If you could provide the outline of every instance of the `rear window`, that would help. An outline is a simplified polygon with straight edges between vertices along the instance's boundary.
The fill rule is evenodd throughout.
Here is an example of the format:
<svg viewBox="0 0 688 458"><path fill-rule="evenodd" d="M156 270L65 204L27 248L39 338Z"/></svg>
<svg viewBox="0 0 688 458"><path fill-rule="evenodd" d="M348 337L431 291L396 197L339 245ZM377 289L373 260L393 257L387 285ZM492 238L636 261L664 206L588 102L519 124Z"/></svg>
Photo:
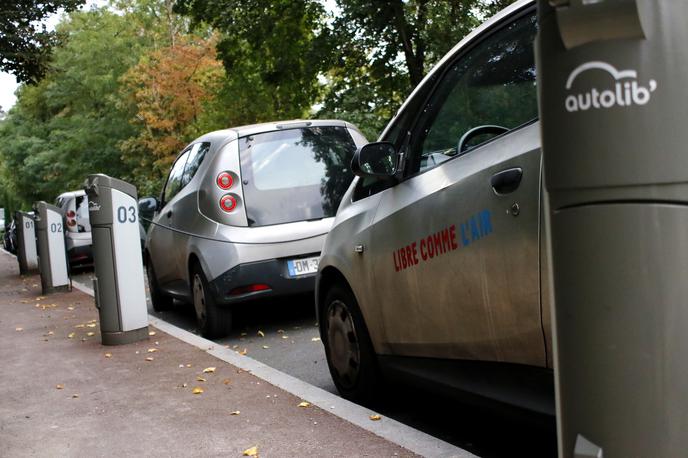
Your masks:
<svg viewBox="0 0 688 458"><path fill-rule="evenodd" d="M326 126L283 130L253 135L240 139L240 156L244 198L249 226L260 226L324 218L334 216L341 200L353 177L349 165L356 148L354 141L345 127Z"/></svg>

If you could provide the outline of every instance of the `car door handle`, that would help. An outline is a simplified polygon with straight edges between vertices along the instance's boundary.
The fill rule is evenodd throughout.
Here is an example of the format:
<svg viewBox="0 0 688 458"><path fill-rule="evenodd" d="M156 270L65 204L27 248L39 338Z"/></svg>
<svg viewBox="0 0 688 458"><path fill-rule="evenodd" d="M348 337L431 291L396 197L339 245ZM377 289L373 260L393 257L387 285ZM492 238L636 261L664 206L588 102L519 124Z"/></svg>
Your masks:
<svg viewBox="0 0 688 458"><path fill-rule="evenodd" d="M508 194L516 190L520 185L523 173L522 169L519 167L504 170L497 173L492 176L490 181L493 191L498 195L503 195Z"/></svg>
<svg viewBox="0 0 688 458"><path fill-rule="evenodd" d="M172 211L170 210L166 213L166 217L169 218L172 216Z"/></svg>

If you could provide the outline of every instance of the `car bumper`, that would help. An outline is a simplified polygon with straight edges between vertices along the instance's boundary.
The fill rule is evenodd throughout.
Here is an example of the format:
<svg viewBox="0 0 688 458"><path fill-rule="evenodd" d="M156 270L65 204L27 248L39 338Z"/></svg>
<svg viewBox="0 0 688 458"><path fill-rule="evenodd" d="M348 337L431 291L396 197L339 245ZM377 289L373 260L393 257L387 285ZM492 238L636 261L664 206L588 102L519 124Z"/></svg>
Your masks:
<svg viewBox="0 0 688 458"><path fill-rule="evenodd" d="M70 264L85 264L92 263L93 259L92 250L92 245L88 245L78 246L74 246L67 250L68 257Z"/></svg>
<svg viewBox="0 0 688 458"><path fill-rule="evenodd" d="M288 274L287 259L273 259L262 261L240 264L220 275L210 282L209 286L217 305L229 305L262 298L312 293L315 286L316 273L293 277ZM268 285L269 289L260 291L238 293L234 290L258 284ZM319 255L317 253L307 256L299 256L294 258L302 258Z"/></svg>

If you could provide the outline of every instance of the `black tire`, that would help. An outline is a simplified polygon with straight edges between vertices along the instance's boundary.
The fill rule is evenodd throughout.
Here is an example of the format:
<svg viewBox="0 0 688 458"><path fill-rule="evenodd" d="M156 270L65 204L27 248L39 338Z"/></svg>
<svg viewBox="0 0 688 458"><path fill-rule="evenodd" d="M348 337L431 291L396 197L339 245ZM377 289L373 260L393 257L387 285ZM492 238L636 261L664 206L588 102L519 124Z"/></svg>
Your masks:
<svg viewBox="0 0 688 458"><path fill-rule="evenodd" d="M322 324L322 335L325 348L328 366L335 385L342 396L347 399L360 402L369 401L373 399L382 383L381 376L378 366L377 360L369 334L355 297L349 288L340 284L334 284L327 292L320 319Z"/></svg>
<svg viewBox="0 0 688 458"><path fill-rule="evenodd" d="M192 267L191 272L191 293L193 305L196 315L199 333L204 337L211 339L219 338L225 336L230 332L232 323L232 313L230 309L219 307L216 303L212 295L205 275L199 264L195 263Z"/></svg>
<svg viewBox="0 0 688 458"><path fill-rule="evenodd" d="M148 283L151 301L154 311L159 312L169 310L172 308L173 304L172 298L166 295L160 290L155 273L152 260L148 254L145 266L148 280Z"/></svg>

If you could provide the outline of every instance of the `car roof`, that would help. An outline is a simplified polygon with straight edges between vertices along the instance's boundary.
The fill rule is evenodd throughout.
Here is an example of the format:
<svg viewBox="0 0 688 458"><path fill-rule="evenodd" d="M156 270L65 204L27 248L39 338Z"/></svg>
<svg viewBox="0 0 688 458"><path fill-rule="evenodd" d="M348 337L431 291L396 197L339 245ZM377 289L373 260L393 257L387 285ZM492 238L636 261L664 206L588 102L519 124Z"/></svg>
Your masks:
<svg viewBox="0 0 688 458"><path fill-rule="evenodd" d="M57 198L72 198L80 196L84 196L86 194L84 190L83 189L79 189L77 190L71 191L60 194Z"/></svg>
<svg viewBox="0 0 688 458"><path fill-rule="evenodd" d="M323 120L305 120L298 119L292 120L253 124L241 126L210 132L194 140L193 143L207 141L214 143L219 141L223 143L229 141L246 136L265 132L282 130L286 129L304 127L331 126L350 127L356 129L353 125L344 121L327 119Z"/></svg>

